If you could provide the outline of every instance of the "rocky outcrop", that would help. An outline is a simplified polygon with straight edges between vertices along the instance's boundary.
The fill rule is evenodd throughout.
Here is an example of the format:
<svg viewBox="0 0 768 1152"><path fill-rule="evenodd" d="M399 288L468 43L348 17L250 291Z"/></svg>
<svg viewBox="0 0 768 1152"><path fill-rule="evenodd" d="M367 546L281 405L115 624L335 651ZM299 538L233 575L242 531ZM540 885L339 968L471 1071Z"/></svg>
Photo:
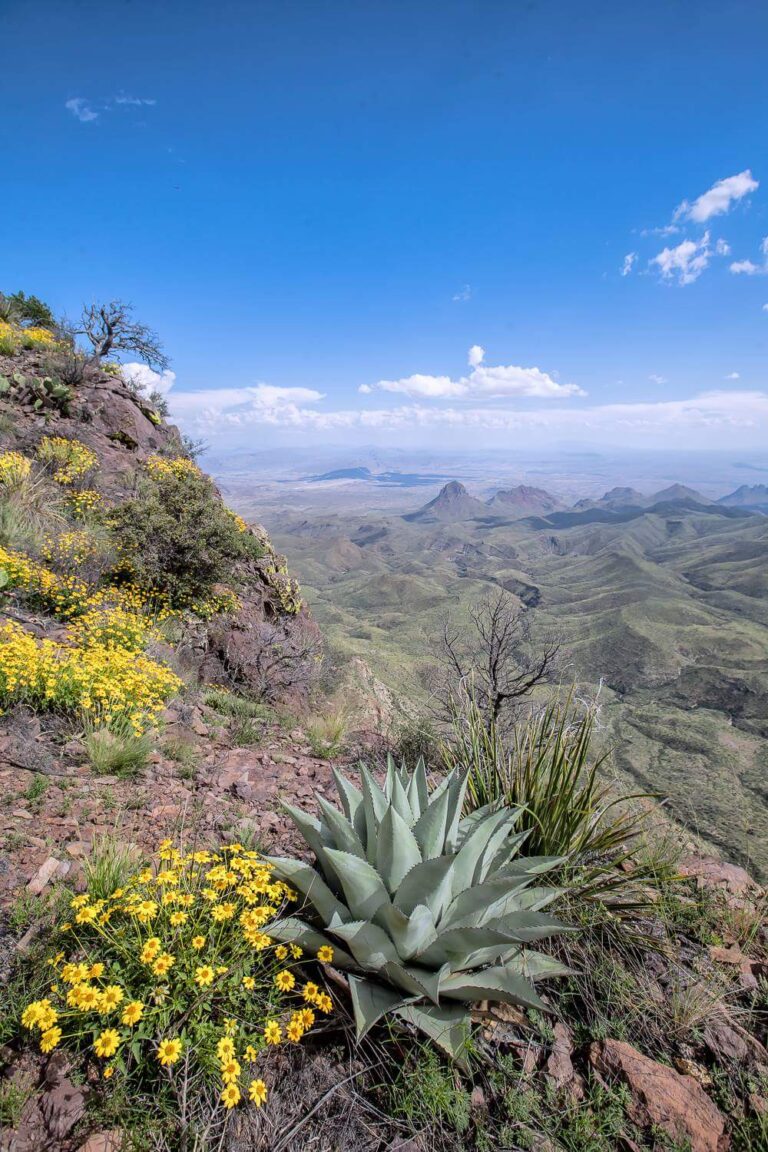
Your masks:
<svg viewBox="0 0 768 1152"><path fill-rule="evenodd" d="M620 1080L629 1086L630 1098L627 1110L631 1119L642 1128L658 1127L674 1141L682 1143L687 1141L691 1152L725 1152L731 1145L725 1130L725 1119L696 1079L649 1059L627 1043L615 1039L592 1043L589 1055L590 1063L597 1073L609 1081Z"/></svg>

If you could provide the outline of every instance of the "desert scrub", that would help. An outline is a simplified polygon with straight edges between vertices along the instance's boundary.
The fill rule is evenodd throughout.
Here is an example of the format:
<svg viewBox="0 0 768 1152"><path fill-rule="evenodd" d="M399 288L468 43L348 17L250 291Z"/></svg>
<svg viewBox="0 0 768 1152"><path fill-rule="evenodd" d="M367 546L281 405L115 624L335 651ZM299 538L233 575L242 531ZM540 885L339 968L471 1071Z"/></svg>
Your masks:
<svg viewBox="0 0 768 1152"><path fill-rule="evenodd" d="M250 551L258 542L241 528L223 504L211 479L187 458L167 459L156 456L148 459L137 495L111 511L110 521L120 546L126 567L133 571L136 583L167 597L173 608L184 608L207 601L216 593L216 585L230 576L233 561L249 558Z"/></svg>
<svg viewBox="0 0 768 1152"><path fill-rule="evenodd" d="M142 731L153 724L168 699L180 690L182 682L170 669L138 652L124 648L94 643L87 646L68 646L48 640L38 640L15 622L10 621L0 627L0 706L24 702L36 709L80 713L87 718L108 726L119 718L125 718L135 731Z"/></svg>
<svg viewBox="0 0 768 1152"><path fill-rule="evenodd" d="M257 1106L264 1104L269 1089L258 1073L259 1054L269 1046L299 1043L321 1014L332 1011L331 998L298 969L302 948L274 942L264 929L279 919L294 893L257 854L233 843L218 850L179 851L168 839L160 844L154 865L137 868L107 896L97 896L91 888L72 899L69 920L59 925L60 950L49 958L51 982L46 994L23 1007L20 1025L32 1033L44 1054L60 1046L82 1053L104 1078L119 1078L134 1092L154 1092L177 1101L183 1124L184 1101L212 1089L225 1110L248 1098ZM324 951L320 959L327 963L333 956Z"/></svg>

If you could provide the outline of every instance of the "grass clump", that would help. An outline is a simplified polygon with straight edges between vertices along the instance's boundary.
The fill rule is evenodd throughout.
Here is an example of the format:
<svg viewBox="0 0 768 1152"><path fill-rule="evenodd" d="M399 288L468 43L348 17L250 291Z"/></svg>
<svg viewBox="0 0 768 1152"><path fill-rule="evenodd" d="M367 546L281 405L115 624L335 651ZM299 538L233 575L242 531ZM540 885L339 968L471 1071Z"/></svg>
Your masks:
<svg viewBox="0 0 768 1152"><path fill-rule="evenodd" d="M471 1113L471 1098L463 1081L456 1075L455 1070L428 1045L420 1043L410 1055L389 1087L389 1107L394 1118L403 1118L414 1132L423 1129L434 1134L441 1129L447 1129L450 1134L460 1136L469 1130Z"/></svg>
<svg viewBox="0 0 768 1152"><path fill-rule="evenodd" d="M204 705L224 716L240 719L268 719L269 711L264 705L246 698L221 687L214 686L205 690L202 699Z"/></svg>
<svg viewBox="0 0 768 1152"><path fill-rule="evenodd" d="M132 873L136 870L140 854L136 847L121 841L112 834L105 834L94 840L90 855L84 859L83 867L88 891L93 900L107 900L114 891L126 885Z"/></svg>
<svg viewBox="0 0 768 1152"><path fill-rule="evenodd" d="M329 759L335 757L343 750L347 733L349 720L346 712L343 708L339 708L311 717L304 726L306 736L314 756L324 759Z"/></svg>
<svg viewBox="0 0 768 1152"><path fill-rule="evenodd" d="M44 996L21 1005L20 1025L32 1035L44 1054L60 1046L82 1054L92 1074L111 1081L108 1094L124 1092L134 1100L151 1094L161 1108L172 1103L179 1131L189 1133L196 1101L205 1094L223 1114L247 1097L259 1108L266 1100L269 1088L259 1074L260 1054L275 1045L297 1043L333 1005L328 995L297 965L303 956L297 945L275 944L264 929L281 916L292 890L273 877L269 864L237 843L210 850L180 851L168 840L161 843L151 866L129 868L122 849L112 840L99 848L90 862L87 892L72 898L69 921L59 924L59 950L47 960L54 983Z"/></svg>
<svg viewBox="0 0 768 1152"><path fill-rule="evenodd" d="M135 730L131 723L125 718L118 718L109 725L101 725L87 724L83 739L90 767L96 775L112 775L123 778L133 778L146 768L153 746L152 738L147 732Z"/></svg>

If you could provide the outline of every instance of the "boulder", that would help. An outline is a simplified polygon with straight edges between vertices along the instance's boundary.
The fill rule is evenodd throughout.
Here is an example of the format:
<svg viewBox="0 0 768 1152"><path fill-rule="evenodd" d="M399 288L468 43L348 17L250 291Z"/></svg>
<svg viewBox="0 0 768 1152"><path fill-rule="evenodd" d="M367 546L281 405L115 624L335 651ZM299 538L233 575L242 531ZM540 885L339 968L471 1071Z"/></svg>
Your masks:
<svg viewBox="0 0 768 1152"><path fill-rule="evenodd" d="M591 1044L589 1058L593 1068L605 1078L623 1080L631 1091L631 1101L627 1109L629 1117L641 1127L657 1127L678 1143L689 1142L691 1152L726 1152L730 1145L723 1116L698 1082L690 1076L684 1075L643 1055L628 1043L611 1039Z"/></svg>

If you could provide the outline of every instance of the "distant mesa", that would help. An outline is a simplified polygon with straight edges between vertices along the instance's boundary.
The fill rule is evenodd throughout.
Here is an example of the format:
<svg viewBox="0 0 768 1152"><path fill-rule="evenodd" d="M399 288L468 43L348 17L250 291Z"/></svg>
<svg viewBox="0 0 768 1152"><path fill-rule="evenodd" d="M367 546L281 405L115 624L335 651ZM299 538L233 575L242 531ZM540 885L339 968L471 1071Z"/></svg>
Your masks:
<svg viewBox="0 0 768 1152"><path fill-rule="evenodd" d="M500 489L488 502L488 507L492 510L504 515L517 512L523 517L531 515L545 516L552 512L563 510L565 506L561 501L543 489L524 485L520 485L507 489Z"/></svg>
<svg viewBox="0 0 768 1152"><path fill-rule="evenodd" d="M768 485L758 484L754 485L743 485L733 492L721 498L718 503L727 507L736 507L760 509L768 511Z"/></svg>
<svg viewBox="0 0 768 1152"><path fill-rule="evenodd" d="M648 499L640 492L630 487L614 487L597 500L588 498L577 501L572 508L576 511L586 511L594 509L603 509L616 510L643 507L648 503Z"/></svg>
<svg viewBox="0 0 768 1152"><path fill-rule="evenodd" d="M451 481L443 487L437 496L417 511L404 517L407 521L438 520L448 522L472 519L481 516L487 516L488 509L485 503L470 495L464 485L457 481Z"/></svg>
<svg viewBox="0 0 768 1152"><path fill-rule="evenodd" d="M372 478L372 474L369 468L365 467L351 467L333 470L317 476L309 477L309 481L316 482L342 480L366 480Z"/></svg>

